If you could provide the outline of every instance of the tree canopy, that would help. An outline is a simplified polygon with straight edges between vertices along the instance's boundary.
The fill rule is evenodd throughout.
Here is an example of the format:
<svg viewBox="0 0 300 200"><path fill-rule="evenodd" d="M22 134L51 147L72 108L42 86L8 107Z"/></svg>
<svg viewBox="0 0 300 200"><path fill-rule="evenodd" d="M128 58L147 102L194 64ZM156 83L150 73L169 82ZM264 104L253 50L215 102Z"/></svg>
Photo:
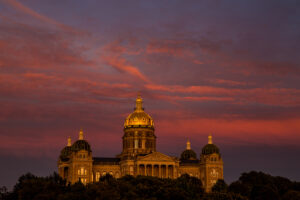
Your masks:
<svg viewBox="0 0 300 200"><path fill-rule="evenodd" d="M100 182L84 185L79 182L71 185L66 183L56 172L47 177L39 177L29 173L20 177L17 182L12 191L8 192L5 187L0 187L0 199L3 200L170 200L249 200L292 200L300 199L300 182L293 182L286 178L280 177L276 177L260 172L253 171L248 173L243 173L239 179L228 186L224 180L219 180L213 187L211 193L205 193L200 179L185 174L176 179L161 179L156 177L140 176L134 177L129 175L118 179L113 178L110 174L100 178Z"/></svg>

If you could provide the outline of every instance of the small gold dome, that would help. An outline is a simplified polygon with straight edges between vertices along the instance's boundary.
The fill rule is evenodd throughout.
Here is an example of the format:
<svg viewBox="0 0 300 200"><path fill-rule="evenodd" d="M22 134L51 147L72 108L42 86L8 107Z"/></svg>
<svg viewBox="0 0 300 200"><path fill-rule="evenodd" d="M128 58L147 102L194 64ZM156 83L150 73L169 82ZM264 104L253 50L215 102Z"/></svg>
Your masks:
<svg viewBox="0 0 300 200"><path fill-rule="evenodd" d="M144 109L142 106L143 101L140 95L139 94L136 100L136 106L134 112L129 115L126 119L124 124L124 128L135 127L139 126L146 127L154 128L154 123L152 118L145 112L144 113Z"/></svg>

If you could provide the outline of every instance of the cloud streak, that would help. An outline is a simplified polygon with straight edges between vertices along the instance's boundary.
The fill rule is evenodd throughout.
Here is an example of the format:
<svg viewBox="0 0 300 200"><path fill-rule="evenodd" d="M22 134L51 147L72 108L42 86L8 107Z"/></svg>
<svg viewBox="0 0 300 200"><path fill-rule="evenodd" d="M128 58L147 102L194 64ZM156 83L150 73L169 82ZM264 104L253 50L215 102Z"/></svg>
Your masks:
<svg viewBox="0 0 300 200"><path fill-rule="evenodd" d="M28 7L16 0L3 0L3 2L11 6L15 9L36 19L41 21L41 22L50 24L60 28L65 31L66 31L74 32L74 29L68 26L58 22L50 18L40 14Z"/></svg>

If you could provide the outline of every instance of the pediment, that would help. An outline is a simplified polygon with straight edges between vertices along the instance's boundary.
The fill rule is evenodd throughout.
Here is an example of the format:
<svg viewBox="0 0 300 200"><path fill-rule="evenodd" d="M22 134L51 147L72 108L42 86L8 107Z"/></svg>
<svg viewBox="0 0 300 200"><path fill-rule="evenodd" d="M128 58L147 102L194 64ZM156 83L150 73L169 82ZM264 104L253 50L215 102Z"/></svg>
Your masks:
<svg viewBox="0 0 300 200"><path fill-rule="evenodd" d="M174 159L171 157L162 153L158 152L154 152L152 153L151 153L145 156L141 156L136 160L141 161L152 161L167 162L174 162Z"/></svg>

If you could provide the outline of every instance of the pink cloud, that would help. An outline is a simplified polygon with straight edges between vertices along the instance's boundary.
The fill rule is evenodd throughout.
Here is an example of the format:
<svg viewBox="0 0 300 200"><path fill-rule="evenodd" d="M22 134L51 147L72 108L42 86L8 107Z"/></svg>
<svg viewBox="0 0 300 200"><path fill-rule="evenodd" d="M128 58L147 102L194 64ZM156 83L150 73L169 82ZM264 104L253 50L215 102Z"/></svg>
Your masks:
<svg viewBox="0 0 300 200"><path fill-rule="evenodd" d="M103 57L103 58L107 64L122 72L125 72L133 76L138 78L143 81L147 82L151 82L150 81L145 75L141 73L137 67L130 64L124 58L116 57Z"/></svg>
<svg viewBox="0 0 300 200"><path fill-rule="evenodd" d="M294 134L300 132L300 119L274 120L250 120L238 119L234 120L214 119L196 118L198 119L178 119L168 120L162 119L156 122L157 128L161 132L165 134L170 134L183 137L188 133L192 137L197 137L201 135L207 135L211 133L217 138L229 137L233 143L236 142L241 142L245 144L249 143L254 144L275 144L279 145L292 143L296 145L300 138L299 134Z"/></svg>
<svg viewBox="0 0 300 200"><path fill-rule="evenodd" d="M16 0L4 0L4 2L10 5L17 10L28 15L33 17L34 18L46 23L54 25L66 31L76 32L78 31L74 31L76 30L68 26L58 22L50 18L40 14L28 7Z"/></svg>

